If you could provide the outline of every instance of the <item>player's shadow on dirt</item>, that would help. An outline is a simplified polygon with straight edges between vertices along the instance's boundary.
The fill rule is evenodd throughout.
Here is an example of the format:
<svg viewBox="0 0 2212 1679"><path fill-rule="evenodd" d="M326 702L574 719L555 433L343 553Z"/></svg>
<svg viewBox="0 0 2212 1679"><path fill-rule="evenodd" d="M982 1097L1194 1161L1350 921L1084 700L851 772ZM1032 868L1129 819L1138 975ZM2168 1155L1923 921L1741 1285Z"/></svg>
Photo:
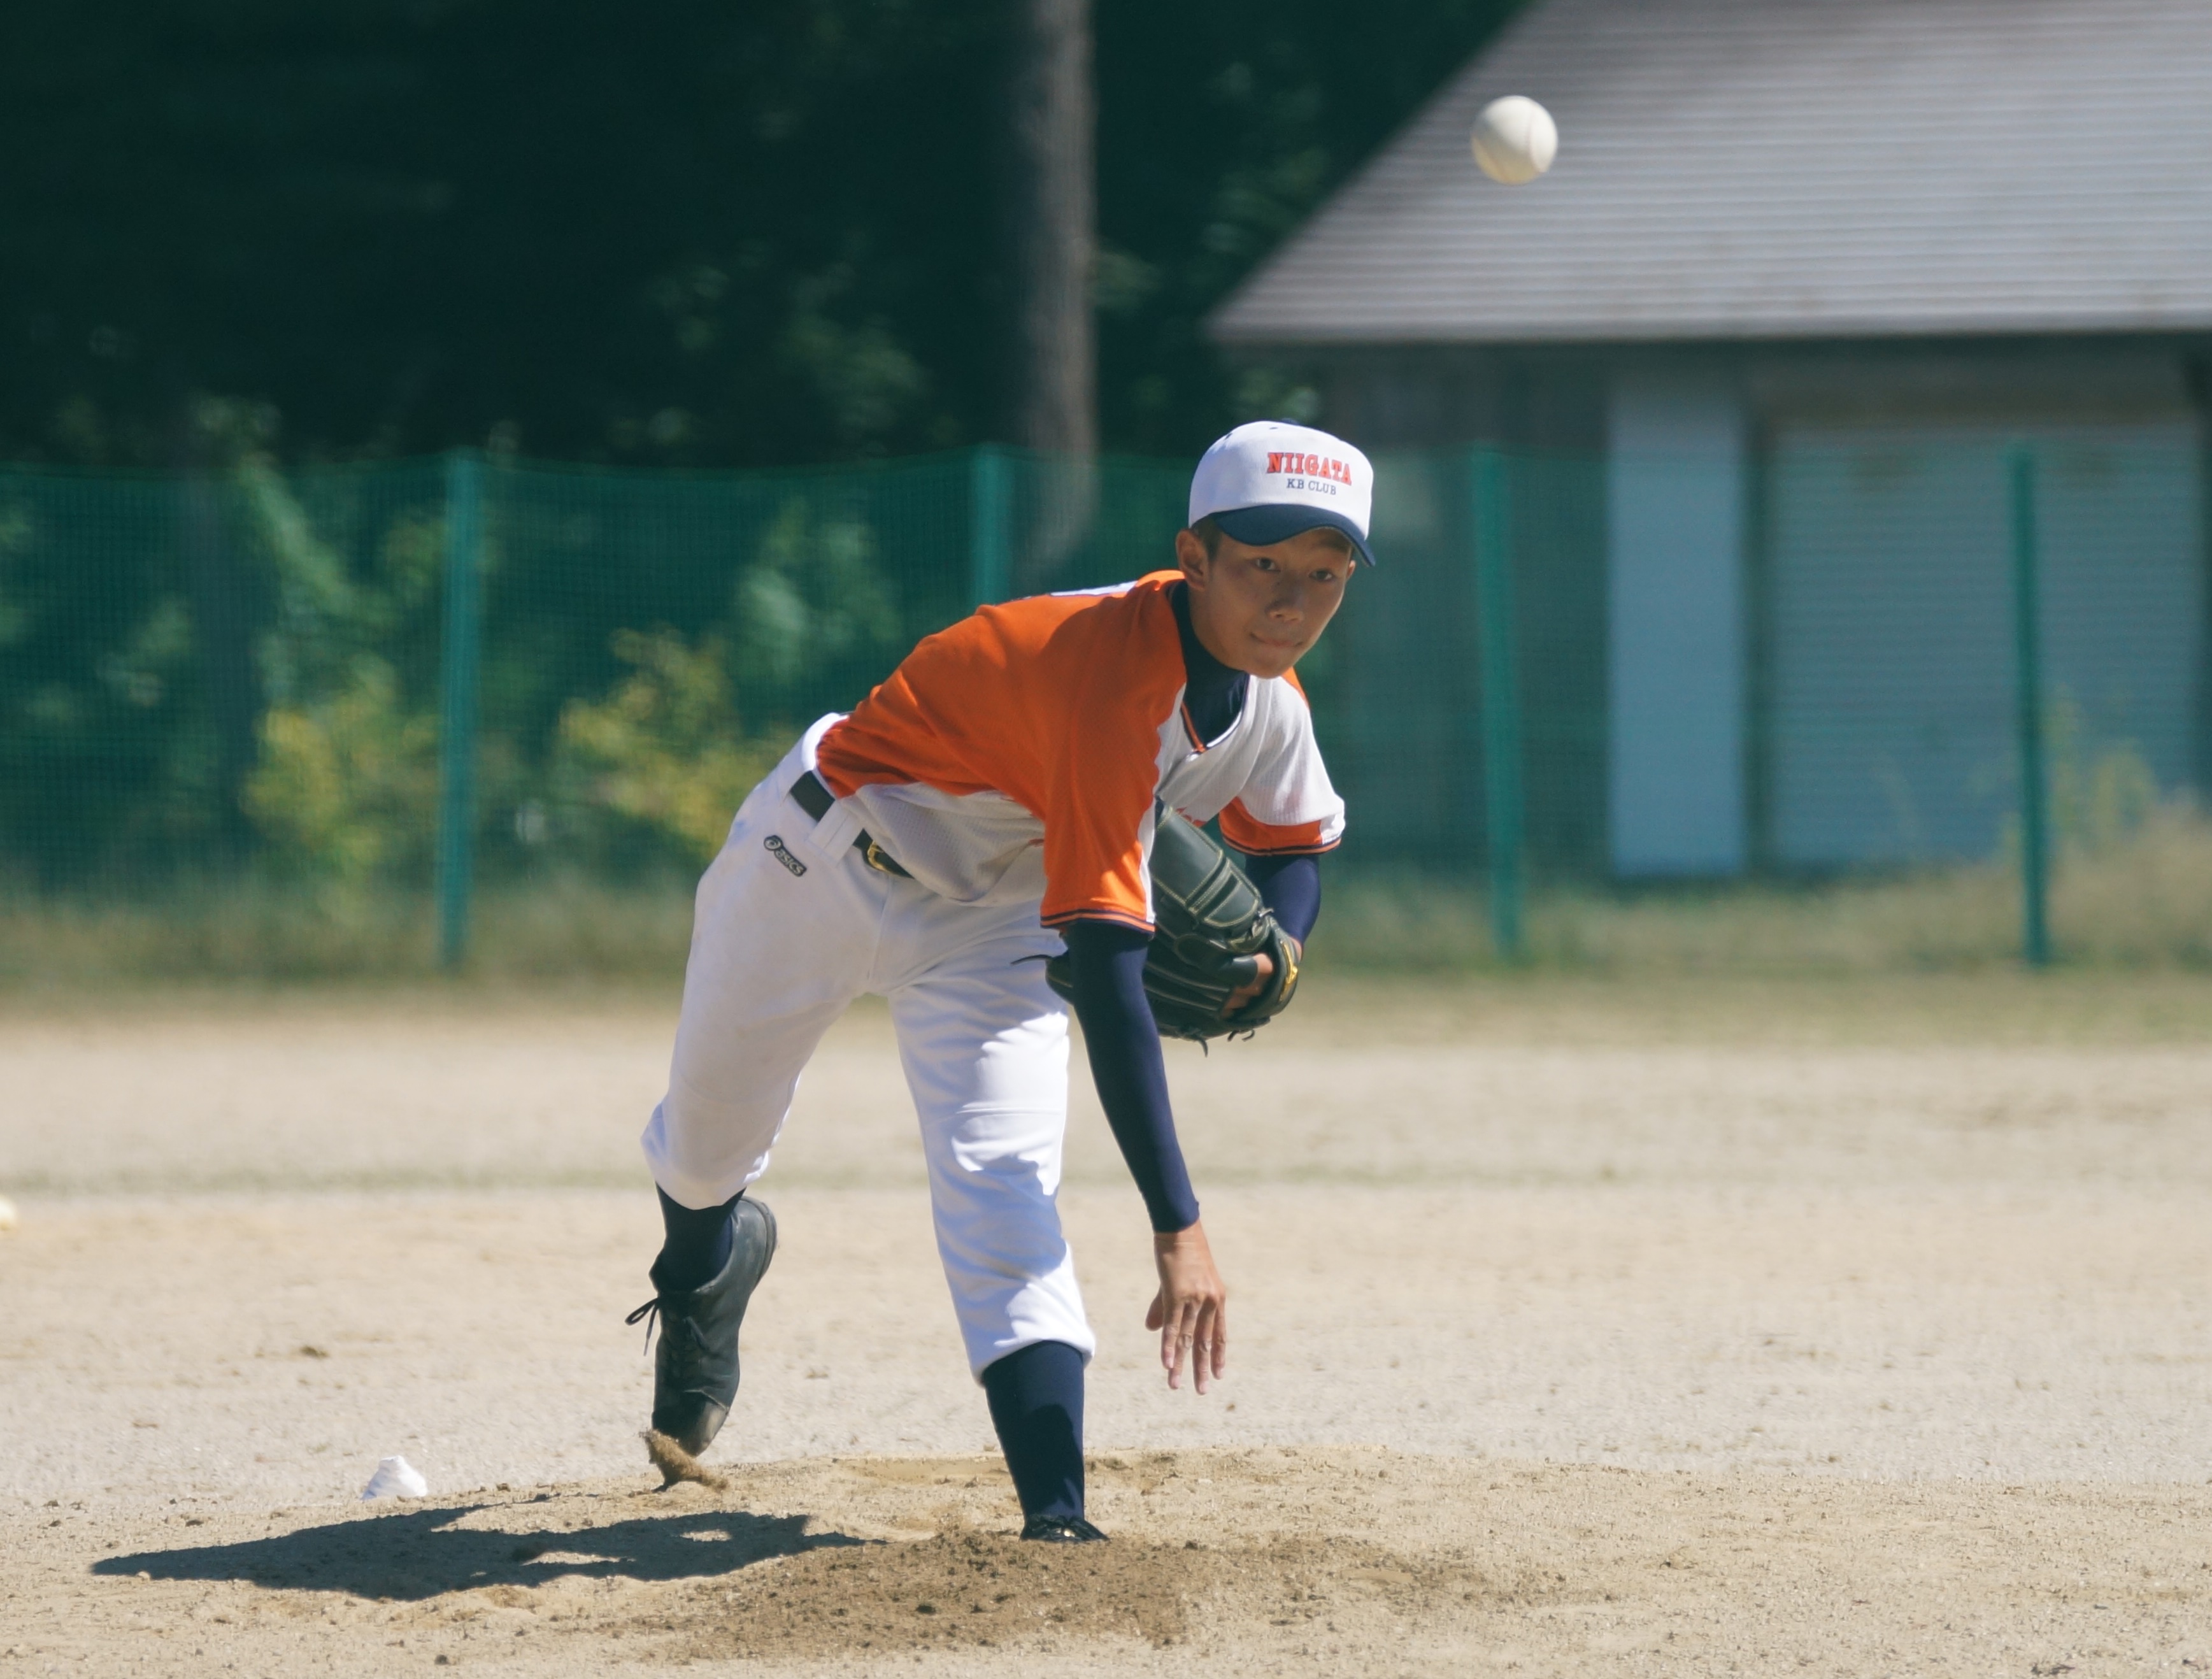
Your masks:
<svg viewBox="0 0 2212 1679"><path fill-rule="evenodd" d="M412 1600L495 1585L536 1586L562 1577L662 1581L724 1574L769 1558L866 1542L845 1535L805 1533L806 1518L712 1510L615 1522L574 1530L501 1531L452 1525L480 1506L457 1506L367 1517L237 1543L146 1552L101 1560L91 1568L94 1574L174 1580L246 1582L273 1589L343 1592L366 1598Z"/></svg>

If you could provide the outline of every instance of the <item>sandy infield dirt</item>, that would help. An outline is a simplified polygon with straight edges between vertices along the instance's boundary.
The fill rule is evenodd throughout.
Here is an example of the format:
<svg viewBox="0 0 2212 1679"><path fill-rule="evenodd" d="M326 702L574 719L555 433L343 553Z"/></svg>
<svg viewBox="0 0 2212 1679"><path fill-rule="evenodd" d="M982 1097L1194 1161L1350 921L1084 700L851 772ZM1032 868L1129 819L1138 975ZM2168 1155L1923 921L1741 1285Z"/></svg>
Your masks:
<svg viewBox="0 0 2212 1679"><path fill-rule="evenodd" d="M767 1183L783 1244L746 1326L744 1393L711 1460L732 1485L658 1493L639 1445L650 1369L622 1314L644 1299L656 1224L634 1140L665 1070L673 998L453 995L15 1001L0 1008L0 1183L22 1219L0 1242L0 1672L400 1673L463 1664L544 1674L697 1664L708 1670L1304 1672L2153 1673L2212 1668L2211 1013L2200 982L1990 980L1815 987L1472 987L1428 998L1323 983L1258 1042L1173 1057L1185 1139L1233 1299L1231 1375L1208 1399L1166 1392L1139 1321L1150 1285L1143 1217L1094 1106L1078 1100L1064 1206L1102 1345L1090 1396L1095 1509L1111 1548L1026 1548L937 1270L912 1123L883 1014L858 1010L825 1046ZM388 1453L423 1469L430 1498L362 1506L354 1494Z"/></svg>

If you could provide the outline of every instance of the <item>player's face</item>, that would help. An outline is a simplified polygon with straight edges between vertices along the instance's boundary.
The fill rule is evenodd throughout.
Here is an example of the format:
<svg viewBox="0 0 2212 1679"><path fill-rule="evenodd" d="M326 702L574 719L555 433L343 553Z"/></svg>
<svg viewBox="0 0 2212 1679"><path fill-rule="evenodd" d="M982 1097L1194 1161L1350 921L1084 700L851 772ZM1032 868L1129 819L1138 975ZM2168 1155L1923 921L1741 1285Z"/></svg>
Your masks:
<svg viewBox="0 0 2212 1679"><path fill-rule="evenodd" d="M1326 530L1308 531L1279 544L1252 548L1224 536L1210 557L1199 538L1186 529L1177 538L1177 557L1189 589L1193 624L1202 645L1225 665L1267 678L1284 675L1317 639L1340 605L1355 561L1342 537Z"/></svg>

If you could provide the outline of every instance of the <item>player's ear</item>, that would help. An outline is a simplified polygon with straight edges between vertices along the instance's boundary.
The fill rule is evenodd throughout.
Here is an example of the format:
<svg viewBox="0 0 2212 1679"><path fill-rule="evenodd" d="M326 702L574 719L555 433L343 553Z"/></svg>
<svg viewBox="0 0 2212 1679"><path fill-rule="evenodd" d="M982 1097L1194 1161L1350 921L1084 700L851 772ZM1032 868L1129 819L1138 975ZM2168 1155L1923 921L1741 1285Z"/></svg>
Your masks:
<svg viewBox="0 0 2212 1679"><path fill-rule="evenodd" d="M1178 532L1176 540L1176 550L1178 564L1187 581L1201 589L1206 586L1210 557L1203 540L1193 530L1187 528Z"/></svg>

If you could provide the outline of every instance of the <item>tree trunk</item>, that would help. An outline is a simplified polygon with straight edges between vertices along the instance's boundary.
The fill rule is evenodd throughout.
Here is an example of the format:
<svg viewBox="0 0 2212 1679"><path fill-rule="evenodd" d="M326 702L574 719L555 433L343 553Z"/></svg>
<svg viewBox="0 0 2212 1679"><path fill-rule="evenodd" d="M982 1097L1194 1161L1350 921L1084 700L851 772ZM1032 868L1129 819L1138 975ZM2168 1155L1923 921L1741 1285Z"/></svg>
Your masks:
<svg viewBox="0 0 2212 1679"><path fill-rule="evenodd" d="M1020 522L1012 581L1025 590L1098 580L1076 576L1094 526L1097 496L1096 340L1091 293L1095 248L1095 112L1090 0L1012 0L1006 215L1012 289L1010 416L1014 441L1047 455Z"/></svg>
<svg viewBox="0 0 2212 1679"><path fill-rule="evenodd" d="M1090 0L1013 0L1008 221L1015 295L1013 419L1015 441L1028 447L1075 456L1091 455L1097 449L1095 332L1090 296L1095 242L1095 107Z"/></svg>

